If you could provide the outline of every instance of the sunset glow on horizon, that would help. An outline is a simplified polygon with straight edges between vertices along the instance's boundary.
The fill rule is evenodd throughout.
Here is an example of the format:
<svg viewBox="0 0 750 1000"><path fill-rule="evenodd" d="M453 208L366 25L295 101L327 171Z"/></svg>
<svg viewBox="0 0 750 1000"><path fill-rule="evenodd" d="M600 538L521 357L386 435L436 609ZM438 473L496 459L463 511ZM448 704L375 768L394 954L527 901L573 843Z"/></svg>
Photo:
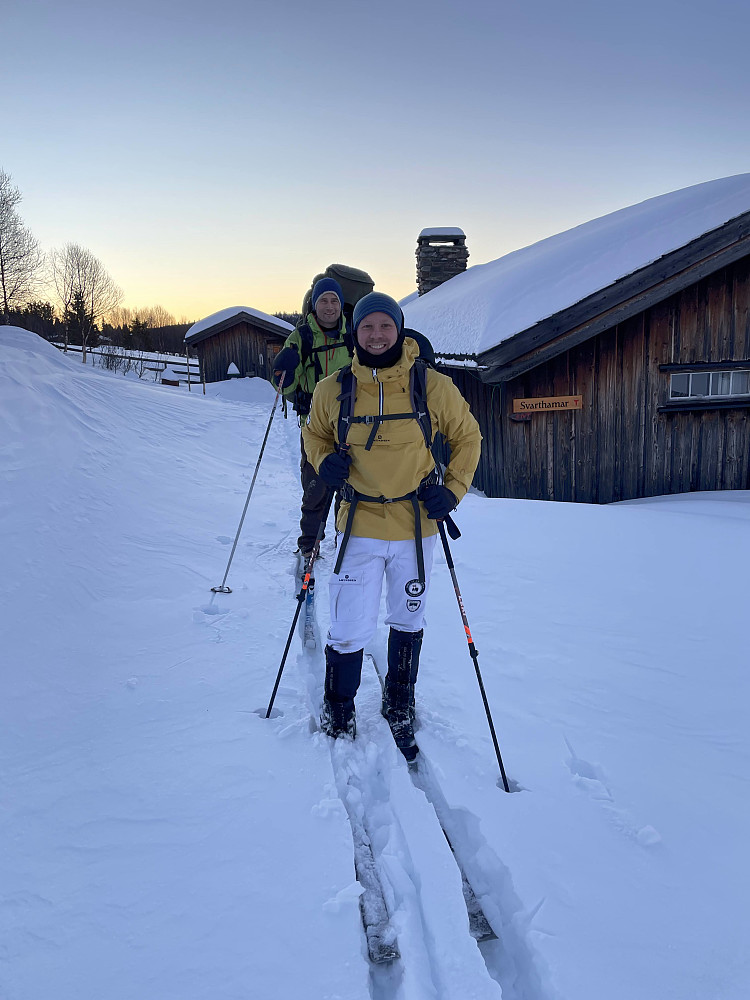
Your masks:
<svg viewBox="0 0 750 1000"><path fill-rule="evenodd" d="M719 0L710 10L665 0L609 9L587 1L563 8L549 0L524 6L483 0L460 9L446 0L368 5L240 2L98 4L12 3L4 25L13 42L2 63L8 101L0 163L23 193L20 214L45 251L76 241L94 252L124 291L123 306L162 305L177 318L196 319L235 304L270 312L298 310L313 276L335 262L368 270L378 288L400 299L416 288L415 252L418 233L427 226L456 226L466 231L471 267L607 213L678 188L749 170L750 138L742 127L750 92L744 49L750 9L731 0Z"/></svg>

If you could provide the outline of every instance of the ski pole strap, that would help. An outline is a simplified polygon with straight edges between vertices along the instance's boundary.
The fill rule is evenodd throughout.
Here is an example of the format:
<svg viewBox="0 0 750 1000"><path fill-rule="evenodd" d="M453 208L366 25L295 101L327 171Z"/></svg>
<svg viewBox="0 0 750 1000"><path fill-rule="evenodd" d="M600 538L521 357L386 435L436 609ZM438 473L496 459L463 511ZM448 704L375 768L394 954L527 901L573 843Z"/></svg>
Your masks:
<svg viewBox="0 0 750 1000"><path fill-rule="evenodd" d="M425 574L420 509L416 490L398 498L375 497L362 494L354 490L349 483L345 483L340 492L342 500L350 503L346 522L335 566L333 571L336 576L340 572L344 555L351 533L355 514L357 506L360 501L385 504L409 500L412 506L414 516L416 557L419 583L425 584Z"/></svg>

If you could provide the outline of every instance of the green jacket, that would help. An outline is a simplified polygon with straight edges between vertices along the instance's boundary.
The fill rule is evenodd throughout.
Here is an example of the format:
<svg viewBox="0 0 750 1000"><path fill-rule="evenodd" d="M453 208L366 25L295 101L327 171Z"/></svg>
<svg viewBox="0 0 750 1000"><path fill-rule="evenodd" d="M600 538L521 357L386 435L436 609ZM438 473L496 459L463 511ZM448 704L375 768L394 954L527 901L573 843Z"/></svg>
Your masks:
<svg viewBox="0 0 750 1000"><path fill-rule="evenodd" d="M346 318L342 315L338 329L323 331L320 327L313 312L309 312L304 323L299 324L287 338L283 348L291 347L296 349L300 356L300 361L290 382L284 384L283 395L291 398L298 389L311 396L318 381L328 375L336 372L351 361L350 349L343 342L351 342L346 330ZM315 351L316 348L323 348L328 344L332 345L330 349Z"/></svg>

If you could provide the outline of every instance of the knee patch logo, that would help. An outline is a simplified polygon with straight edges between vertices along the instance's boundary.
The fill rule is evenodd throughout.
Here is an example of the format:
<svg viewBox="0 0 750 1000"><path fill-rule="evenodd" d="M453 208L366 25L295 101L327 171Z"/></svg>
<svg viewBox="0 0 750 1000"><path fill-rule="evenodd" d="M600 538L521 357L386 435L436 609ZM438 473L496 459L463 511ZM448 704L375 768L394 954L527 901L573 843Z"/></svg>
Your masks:
<svg viewBox="0 0 750 1000"><path fill-rule="evenodd" d="M424 592L426 586L417 579L412 579L405 586L405 592L410 597L420 597Z"/></svg>
<svg viewBox="0 0 750 1000"><path fill-rule="evenodd" d="M420 608L421 604L421 600L417 600L409 599L407 602L407 607L408 611L412 612L416 612Z"/></svg>

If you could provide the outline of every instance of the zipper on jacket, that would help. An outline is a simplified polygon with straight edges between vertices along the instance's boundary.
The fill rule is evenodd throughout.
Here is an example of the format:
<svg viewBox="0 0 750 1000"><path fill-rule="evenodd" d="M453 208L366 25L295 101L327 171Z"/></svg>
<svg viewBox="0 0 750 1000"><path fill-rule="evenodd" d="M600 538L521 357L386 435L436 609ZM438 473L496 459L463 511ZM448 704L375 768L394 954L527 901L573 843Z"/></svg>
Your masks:
<svg viewBox="0 0 750 1000"><path fill-rule="evenodd" d="M373 380L377 382L378 386L379 410L379 415L382 416L384 412L383 406L384 400L384 395L383 382L378 379L378 369L375 368L371 369Z"/></svg>

